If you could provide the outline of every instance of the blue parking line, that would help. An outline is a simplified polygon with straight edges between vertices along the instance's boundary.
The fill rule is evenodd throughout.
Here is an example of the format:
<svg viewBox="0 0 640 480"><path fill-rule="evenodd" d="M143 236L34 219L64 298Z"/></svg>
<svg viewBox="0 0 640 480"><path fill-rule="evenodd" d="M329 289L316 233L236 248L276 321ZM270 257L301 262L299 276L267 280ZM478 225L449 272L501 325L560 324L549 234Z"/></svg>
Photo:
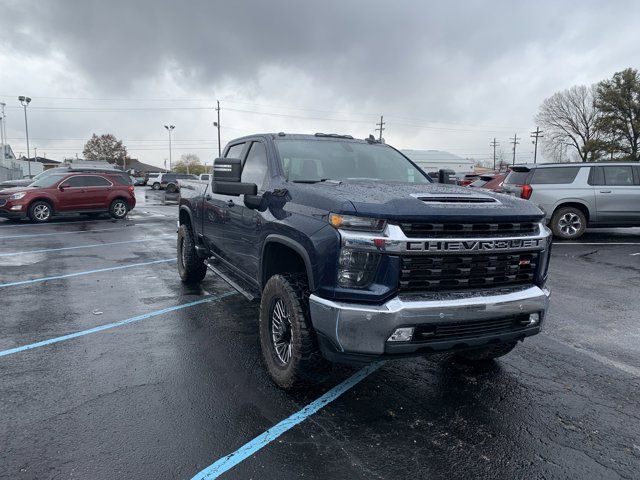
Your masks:
<svg viewBox="0 0 640 480"><path fill-rule="evenodd" d="M215 479L240 463L279 437L284 433L299 424L350 389L382 366L385 362L377 362L364 367L346 380L339 384L305 407L277 424L244 445L234 452L218 460L195 475L191 480Z"/></svg>
<svg viewBox="0 0 640 480"><path fill-rule="evenodd" d="M216 301L235 294L238 292L232 291L217 296L191 302L184 304L166 308L126 319L120 321L65 335L34 343L1 351L0 352L0 357L6 356L28 350L61 342L82 336L129 324L171 312L202 304Z"/></svg>
<svg viewBox="0 0 640 480"><path fill-rule="evenodd" d="M10 235L6 236L0 236L0 240L22 238L64 235L87 233L93 233L111 231L120 231L124 230L129 226L148 226L161 225L161 223L148 223L144 224L134 224L126 225L122 227L88 230L81 230L66 232L39 233L35 234Z"/></svg>
<svg viewBox="0 0 640 480"><path fill-rule="evenodd" d="M118 270L137 267L140 266L176 261L176 258L172 258L168 259L164 259L145 262L112 267L86 271L70 273L68 274L39 278L14 282L0 283L0 288L12 286L22 285L42 282L85 275Z"/></svg>
<svg viewBox="0 0 640 480"><path fill-rule="evenodd" d="M46 253L60 251L90 248L109 246L127 244L136 243L151 242L170 237L175 238L175 233L171 235L162 235L151 238L114 242L104 243L84 245L56 248L23 251L4 253L0 253L0 257L28 254Z"/></svg>

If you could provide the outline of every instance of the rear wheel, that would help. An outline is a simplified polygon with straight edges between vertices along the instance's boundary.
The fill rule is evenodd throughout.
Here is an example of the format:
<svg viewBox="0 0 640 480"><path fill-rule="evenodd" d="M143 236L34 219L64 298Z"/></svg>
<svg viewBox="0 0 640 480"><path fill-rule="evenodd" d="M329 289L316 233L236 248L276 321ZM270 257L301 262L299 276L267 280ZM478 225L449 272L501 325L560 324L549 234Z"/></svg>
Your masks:
<svg viewBox="0 0 640 480"><path fill-rule="evenodd" d="M586 229L587 221L585 214L577 208L573 207L562 207L555 211L551 220L551 228L555 236L562 239L576 239L583 235Z"/></svg>
<svg viewBox="0 0 640 480"><path fill-rule="evenodd" d="M116 219L121 219L125 218L129 210L126 201L120 199L116 199L110 204L109 212L112 217Z"/></svg>
<svg viewBox="0 0 640 480"><path fill-rule="evenodd" d="M178 230L177 249L177 262L178 270L181 280L186 283L200 283L205 277L207 269L203 259L198 256L195 247L195 242L190 225L181 224Z"/></svg>
<svg viewBox="0 0 640 480"><path fill-rule="evenodd" d="M327 363L320 354L315 333L311 324L308 308L308 290L305 275L275 275L268 280L261 297L259 327L262 353L268 371L275 384L284 389L291 389L317 383L322 379L322 373L327 371Z"/></svg>
<svg viewBox="0 0 640 480"><path fill-rule="evenodd" d="M44 201L35 201L30 205L29 210L29 216L32 221L38 223L44 223L49 221L52 215L53 211L51 206L48 202Z"/></svg>
<svg viewBox="0 0 640 480"><path fill-rule="evenodd" d="M504 356L513 350L516 345L516 341L507 343L485 347L478 349L469 350L456 353L455 356L459 359L472 362L486 362Z"/></svg>
<svg viewBox="0 0 640 480"><path fill-rule="evenodd" d="M159 190L161 186L159 182L154 182L151 187L154 190Z"/></svg>

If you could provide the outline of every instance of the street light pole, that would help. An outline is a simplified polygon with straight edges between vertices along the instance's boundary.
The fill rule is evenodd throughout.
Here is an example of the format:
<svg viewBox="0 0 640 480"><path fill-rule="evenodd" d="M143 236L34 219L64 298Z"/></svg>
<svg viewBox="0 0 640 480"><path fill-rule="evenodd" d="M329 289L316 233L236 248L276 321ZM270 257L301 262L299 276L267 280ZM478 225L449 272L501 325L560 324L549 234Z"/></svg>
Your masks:
<svg viewBox="0 0 640 480"><path fill-rule="evenodd" d="M172 149L171 138L171 134L172 130L176 127L173 125L164 125L164 128L167 129L169 136L169 148L170 152L169 165L169 171L173 170L172 169Z"/></svg>
<svg viewBox="0 0 640 480"><path fill-rule="evenodd" d="M0 160L5 160L6 156L5 153L6 133L5 124L6 126L5 112L5 108L6 104L0 101L0 156Z"/></svg>
<svg viewBox="0 0 640 480"><path fill-rule="evenodd" d="M31 162L30 158L29 139L28 131L27 112L27 106L31 101L31 97L19 96L18 99L20 103L24 108L25 126L26 135L27 149L28 172L28 176L31 177Z"/></svg>
<svg viewBox="0 0 640 480"><path fill-rule="evenodd" d="M221 157L221 147L220 126L220 103L218 99L217 104L217 109L216 107L217 115L217 122L214 122L214 126L217 128L218 144L218 148L219 152L218 157Z"/></svg>

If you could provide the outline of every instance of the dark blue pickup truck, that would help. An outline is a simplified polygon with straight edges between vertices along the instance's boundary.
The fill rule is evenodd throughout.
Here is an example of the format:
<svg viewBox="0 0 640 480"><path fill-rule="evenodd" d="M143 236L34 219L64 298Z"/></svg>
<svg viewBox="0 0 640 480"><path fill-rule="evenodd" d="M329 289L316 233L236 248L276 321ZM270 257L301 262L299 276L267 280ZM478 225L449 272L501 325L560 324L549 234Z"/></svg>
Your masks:
<svg viewBox="0 0 640 480"><path fill-rule="evenodd" d="M521 339L539 333L550 300L546 282L551 244L550 232L542 222L543 214L533 203L509 196L436 183L398 150L374 140L327 134L297 135L280 133L247 136L228 143L221 158L215 160L213 182L181 181L178 240L178 271L184 282L201 282L209 269L250 299L260 298L260 336L265 364L275 383L286 389L310 383L332 362L364 363L378 359L451 352L470 361L485 361L507 354Z"/></svg>

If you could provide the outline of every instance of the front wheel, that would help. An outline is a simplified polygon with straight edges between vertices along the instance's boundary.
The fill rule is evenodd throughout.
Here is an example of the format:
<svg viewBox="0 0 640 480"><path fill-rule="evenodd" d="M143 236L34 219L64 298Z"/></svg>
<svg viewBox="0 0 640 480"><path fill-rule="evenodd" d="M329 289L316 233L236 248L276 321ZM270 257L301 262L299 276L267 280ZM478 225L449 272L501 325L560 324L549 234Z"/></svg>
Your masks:
<svg viewBox="0 0 640 480"><path fill-rule="evenodd" d="M166 192L169 193L173 193L177 192L178 189L176 185L174 184L168 184L166 188Z"/></svg>
<svg viewBox="0 0 640 480"><path fill-rule="evenodd" d="M120 199L115 199L111 204L109 210L111 216L116 219L121 219L125 218L128 212L128 205L124 200Z"/></svg>
<svg viewBox="0 0 640 480"><path fill-rule="evenodd" d="M159 182L154 182L151 187L154 190L159 190L161 186Z"/></svg>
<svg viewBox="0 0 640 480"><path fill-rule="evenodd" d="M30 205L29 210L29 217L33 222L40 223L44 223L49 221L53 213L51 205L45 201L35 201Z"/></svg>
<svg viewBox="0 0 640 480"><path fill-rule="evenodd" d="M204 278L207 271L207 267L203 259L198 256L195 246L195 241L190 226L182 224L178 229L177 252L177 262L178 270L181 280L185 283L200 283Z"/></svg>
<svg viewBox="0 0 640 480"><path fill-rule="evenodd" d="M587 220L585 214L580 210L574 207L564 207L558 209L552 216L550 227L556 237L569 240L578 238L584 234L587 226Z"/></svg>
<svg viewBox="0 0 640 480"><path fill-rule="evenodd" d="M259 324L261 347L265 364L272 379L280 388L291 389L317 383L321 380L321 373L327 370L327 363L320 354L315 333L311 324L308 308L308 290L305 275L273 275L266 284L261 299Z"/></svg>

